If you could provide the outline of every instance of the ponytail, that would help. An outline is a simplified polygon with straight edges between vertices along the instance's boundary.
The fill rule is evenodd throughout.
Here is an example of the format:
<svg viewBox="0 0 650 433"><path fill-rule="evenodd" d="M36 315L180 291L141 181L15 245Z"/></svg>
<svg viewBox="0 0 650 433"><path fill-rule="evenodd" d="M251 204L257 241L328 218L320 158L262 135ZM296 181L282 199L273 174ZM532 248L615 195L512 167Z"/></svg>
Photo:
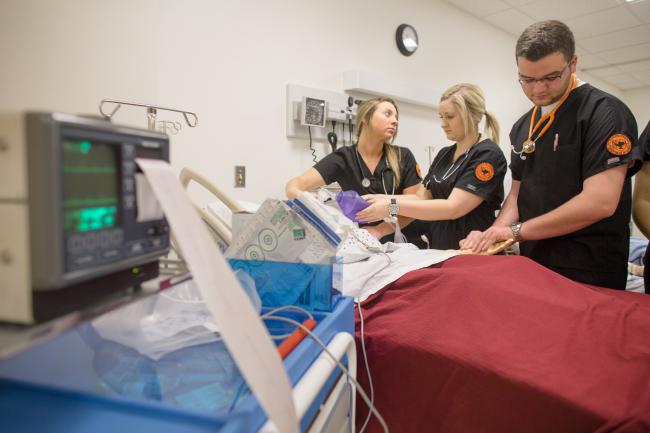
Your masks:
<svg viewBox="0 0 650 433"><path fill-rule="evenodd" d="M485 114L485 126L484 131L488 138L495 143L499 145L499 136L500 130L498 122L496 118L493 114L486 111Z"/></svg>

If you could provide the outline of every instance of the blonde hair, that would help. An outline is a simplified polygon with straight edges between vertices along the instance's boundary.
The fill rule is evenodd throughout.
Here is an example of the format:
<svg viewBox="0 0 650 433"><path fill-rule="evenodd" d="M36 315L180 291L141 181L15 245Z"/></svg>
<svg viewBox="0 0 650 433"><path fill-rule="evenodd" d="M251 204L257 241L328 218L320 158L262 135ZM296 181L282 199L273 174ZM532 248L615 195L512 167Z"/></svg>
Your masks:
<svg viewBox="0 0 650 433"><path fill-rule="evenodd" d="M395 107L397 119L399 115L398 107L391 98L383 97L375 97L363 101L359 106L357 112L357 143L365 125L369 125L378 105L383 102L391 103ZM384 143L382 151L388 163L394 174L394 180L395 188L399 187L401 179L401 171L400 164L401 154L400 149L391 144L393 143L397 134L397 128L391 141Z"/></svg>
<svg viewBox="0 0 650 433"><path fill-rule="evenodd" d="M485 99L482 90L476 85L465 83L453 85L442 94L441 101L448 100L454 104L459 111L464 127L465 135L476 132L478 132L478 125L484 114L486 118L485 127L485 134L489 139L498 144L499 140L499 125L494 115L486 111L485 106Z"/></svg>

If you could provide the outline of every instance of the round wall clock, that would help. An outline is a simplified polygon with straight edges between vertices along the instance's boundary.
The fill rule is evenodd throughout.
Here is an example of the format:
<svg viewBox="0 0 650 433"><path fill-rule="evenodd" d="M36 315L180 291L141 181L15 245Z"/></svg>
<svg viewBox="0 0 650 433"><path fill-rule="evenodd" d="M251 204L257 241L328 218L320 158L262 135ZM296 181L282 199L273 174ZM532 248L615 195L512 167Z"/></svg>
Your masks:
<svg viewBox="0 0 650 433"><path fill-rule="evenodd" d="M416 51L418 47L418 36L416 31L414 27L408 24L402 24L397 28L396 35L396 40L397 46L402 55L408 56L412 55Z"/></svg>

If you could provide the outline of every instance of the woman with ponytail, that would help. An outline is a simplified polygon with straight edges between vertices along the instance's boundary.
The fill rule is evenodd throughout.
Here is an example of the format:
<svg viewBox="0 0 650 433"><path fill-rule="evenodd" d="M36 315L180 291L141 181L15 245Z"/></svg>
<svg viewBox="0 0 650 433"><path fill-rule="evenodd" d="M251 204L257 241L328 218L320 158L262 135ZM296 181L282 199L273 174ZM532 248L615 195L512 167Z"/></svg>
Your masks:
<svg viewBox="0 0 650 433"><path fill-rule="evenodd" d="M472 84L458 84L449 88L442 96L439 106L441 125L448 139L455 142L452 146L441 148L422 183L424 187L415 195L394 197L391 211L397 210L397 215L414 219L431 221L429 232L430 247L438 249L457 249L460 241L473 230L483 230L491 226L495 219L495 212L499 209L504 197L503 181L507 170L507 164L504 154L498 145L499 127L496 118L486 110L484 97L480 88ZM356 215L359 220L369 222L381 220L387 215L391 199L381 195L366 195L366 199L373 204ZM393 229L389 224L379 224L377 236L385 236ZM479 132L479 123L485 118L483 133Z"/></svg>

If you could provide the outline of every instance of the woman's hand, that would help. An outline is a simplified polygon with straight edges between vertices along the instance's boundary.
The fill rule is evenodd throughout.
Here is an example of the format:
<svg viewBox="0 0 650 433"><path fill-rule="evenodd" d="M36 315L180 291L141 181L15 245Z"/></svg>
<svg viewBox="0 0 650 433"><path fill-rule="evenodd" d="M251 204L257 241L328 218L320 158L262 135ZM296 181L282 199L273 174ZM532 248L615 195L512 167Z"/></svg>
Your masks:
<svg viewBox="0 0 650 433"><path fill-rule="evenodd" d="M357 220L365 223L369 223L377 221L381 221L389 215L388 207L390 203L390 199L373 199L367 201L371 203L370 206L359 212L356 215Z"/></svg>
<svg viewBox="0 0 650 433"><path fill-rule="evenodd" d="M389 199L393 196L382 194L367 194L360 197L363 198L363 199L371 203L372 203L378 200L387 199Z"/></svg>

